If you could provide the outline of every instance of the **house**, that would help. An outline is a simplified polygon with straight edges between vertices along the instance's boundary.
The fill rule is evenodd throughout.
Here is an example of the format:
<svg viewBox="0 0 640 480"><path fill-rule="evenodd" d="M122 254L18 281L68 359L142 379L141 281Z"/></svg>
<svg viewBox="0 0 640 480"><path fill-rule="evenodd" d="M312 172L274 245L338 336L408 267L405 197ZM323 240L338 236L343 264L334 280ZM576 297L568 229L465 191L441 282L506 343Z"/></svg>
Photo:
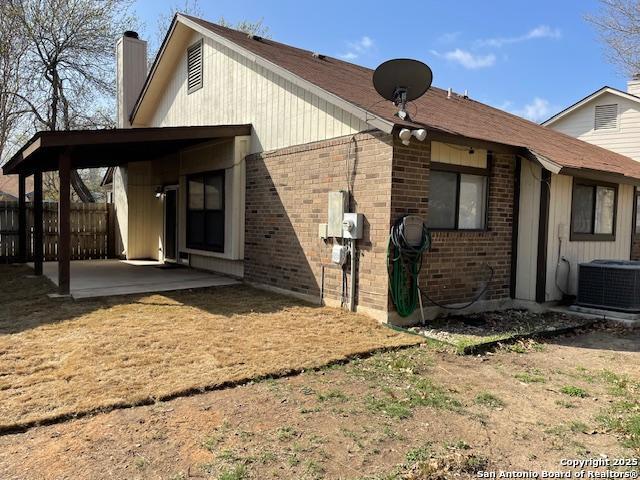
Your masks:
<svg viewBox="0 0 640 480"><path fill-rule="evenodd" d="M627 156L640 162L640 75L635 75L627 84L627 92L609 86L605 86L590 94L546 120L543 125L576 138ZM640 260L640 226L634 216L631 256L631 260ZM634 193L634 211L638 212L639 200L636 189Z"/></svg>
<svg viewBox="0 0 640 480"><path fill-rule="evenodd" d="M575 292L576 263L597 258L630 258L633 188L640 183L640 165L632 159L544 127L463 96L434 87L410 105L411 119L399 119L395 105L380 98L373 87L371 69L230 29L179 13L174 19L154 63L147 73L146 43L129 31L118 41L118 130L39 133L5 165L4 172L37 178L46 170L59 170L62 189L68 188L69 168L109 166L119 235L118 255L127 259L150 258L223 273L252 284L330 305L353 304L355 309L384 321L400 322L389 293L387 250L390 226L405 213L422 216L432 232L432 247L424 256L419 288L434 302L453 306L475 301L473 308L484 309L549 302ZM327 236L329 192L348 191L348 211L364 214L363 237L356 242L355 268L331 263L332 248L344 240ZM68 293L69 260L66 253L67 207L61 200L59 272L60 293ZM403 134L426 129L426 139L398 137ZM345 285L355 279L355 291L351 299ZM582 198L572 203L572 190Z"/></svg>
<svg viewBox="0 0 640 480"><path fill-rule="evenodd" d="M0 201L9 201L13 202L18 200L19 190L18 177L14 175L3 175L0 171ZM31 200L33 192L33 182L29 181L26 185L26 198Z"/></svg>

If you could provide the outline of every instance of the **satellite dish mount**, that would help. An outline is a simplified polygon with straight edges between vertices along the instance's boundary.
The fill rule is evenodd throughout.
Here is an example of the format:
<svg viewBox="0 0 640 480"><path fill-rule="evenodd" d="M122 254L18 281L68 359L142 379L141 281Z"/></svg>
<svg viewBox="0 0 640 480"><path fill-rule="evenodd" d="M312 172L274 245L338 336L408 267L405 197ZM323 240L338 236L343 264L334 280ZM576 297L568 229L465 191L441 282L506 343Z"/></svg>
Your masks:
<svg viewBox="0 0 640 480"><path fill-rule="evenodd" d="M419 61L410 59L394 59L382 63L375 71L373 75L373 81L376 91L384 98L393 102L395 106L399 109L396 114L400 119L410 121L406 106L407 102L412 101L424 95L431 85L433 77L431 69L425 64Z"/></svg>
<svg viewBox="0 0 640 480"><path fill-rule="evenodd" d="M395 114L399 117L404 120L408 118L408 113L406 112L406 108L408 89L404 87L397 87L394 92L394 98L393 102L396 107L399 107L399 111Z"/></svg>

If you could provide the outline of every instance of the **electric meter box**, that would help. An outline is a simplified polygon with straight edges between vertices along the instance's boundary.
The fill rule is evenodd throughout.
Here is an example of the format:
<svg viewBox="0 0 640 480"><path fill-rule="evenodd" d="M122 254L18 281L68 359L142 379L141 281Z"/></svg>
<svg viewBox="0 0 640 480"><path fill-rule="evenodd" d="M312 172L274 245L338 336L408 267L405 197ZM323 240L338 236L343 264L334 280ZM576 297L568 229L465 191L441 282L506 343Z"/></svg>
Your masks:
<svg viewBox="0 0 640 480"><path fill-rule="evenodd" d="M342 227L344 213L347 209L348 195L347 191L333 191L328 193L328 212L327 235L329 237L335 237L342 238L343 234L343 225Z"/></svg>
<svg viewBox="0 0 640 480"><path fill-rule="evenodd" d="M363 214L359 213L345 213L343 219L343 238L352 239L361 239L363 234L363 228L364 218Z"/></svg>

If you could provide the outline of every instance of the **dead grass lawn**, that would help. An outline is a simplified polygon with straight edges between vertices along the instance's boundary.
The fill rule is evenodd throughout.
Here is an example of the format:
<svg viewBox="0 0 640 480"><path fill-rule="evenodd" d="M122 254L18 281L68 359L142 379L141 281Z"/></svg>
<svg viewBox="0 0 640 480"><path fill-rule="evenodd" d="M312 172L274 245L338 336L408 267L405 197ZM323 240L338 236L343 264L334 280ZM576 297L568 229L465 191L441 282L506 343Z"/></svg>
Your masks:
<svg viewBox="0 0 640 480"><path fill-rule="evenodd" d="M313 307L284 297L241 286L100 299L89 301L53 300L43 295L52 288L44 279L24 277L31 271L24 267L0 266L0 432L114 407L141 404L256 378L313 368L379 348L416 344L419 338L395 332L366 317L334 309Z"/></svg>

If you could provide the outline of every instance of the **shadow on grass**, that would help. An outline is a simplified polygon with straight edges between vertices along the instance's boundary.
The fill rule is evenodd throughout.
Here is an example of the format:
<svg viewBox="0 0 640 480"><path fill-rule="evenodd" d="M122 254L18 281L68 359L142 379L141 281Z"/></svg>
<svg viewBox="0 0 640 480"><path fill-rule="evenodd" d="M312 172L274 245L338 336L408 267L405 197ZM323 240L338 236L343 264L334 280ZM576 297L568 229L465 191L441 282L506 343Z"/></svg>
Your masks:
<svg viewBox="0 0 640 480"><path fill-rule="evenodd" d="M71 320L96 311L108 309L120 305L154 306L167 311L180 307L189 306L217 315L227 317L252 313L274 313L298 306L304 306L310 308L322 308L293 298L268 292L243 285L209 287L186 290L136 294L75 300L68 298L48 298L47 294L56 292L56 286L44 276L34 277L32 269L23 265L1 265L0 273L0 335L14 334L47 325Z"/></svg>

